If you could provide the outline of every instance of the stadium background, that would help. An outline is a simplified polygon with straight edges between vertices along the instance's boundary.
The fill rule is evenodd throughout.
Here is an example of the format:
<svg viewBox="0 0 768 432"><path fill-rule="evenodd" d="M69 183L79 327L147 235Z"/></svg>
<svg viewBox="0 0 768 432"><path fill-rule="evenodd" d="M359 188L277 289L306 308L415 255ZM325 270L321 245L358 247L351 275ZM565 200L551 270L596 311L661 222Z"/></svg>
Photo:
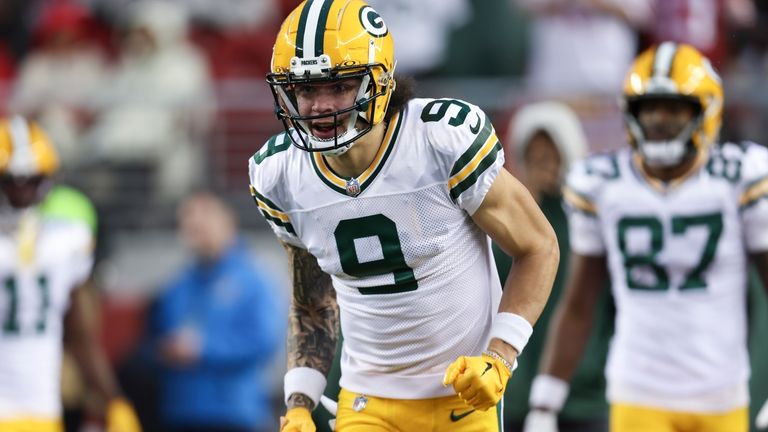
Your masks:
<svg viewBox="0 0 768 432"><path fill-rule="evenodd" d="M119 368L131 354L143 331L144 314L154 295L185 257L175 231L175 205L193 189L212 189L234 206L248 237L255 259L272 271L282 293L287 297L288 287L283 252L256 211L247 190L247 160L271 135L283 129L274 116L272 95L264 82L274 36L281 20L298 2L293 0L210 1L167 1L177 8L153 10L156 18L144 23L162 40L165 26L178 30L177 12L185 18L180 39L168 44L165 49L194 52L203 62L204 77L194 82L201 86L170 100L147 97L146 114L129 117L136 122L119 130L109 129L108 114L136 101L115 97L93 98L118 79L126 48L126 36L135 30L132 14L139 2L124 0L3 0L0 4L0 112L22 113L51 126L53 141L68 143L63 152L64 166L57 180L83 190L93 201L100 215L97 278L102 295L102 339L112 362ZM417 76L419 95L464 99L482 107L492 118L500 137L505 137L516 108L528 102L555 97L573 106L584 124L592 150L599 151L625 145L617 91L531 88L527 74L531 56L537 48L530 32L535 23L514 0L454 0L446 2L424 1L427 12L437 7L448 10L433 20L407 1L389 2L399 21L429 24L431 33L410 35L393 30L397 51L401 40L434 40L418 48L434 54L428 65L402 59L397 71ZM723 17L727 0L679 1L674 4L713 4L716 19L709 23L717 42L712 51L716 68L723 74L726 98L723 138L768 143L768 4L755 0L753 19L733 24ZM63 38L71 63L90 56L93 50L103 64L95 68L107 85L92 88L85 82L81 93L63 94L67 73L51 67L57 62L37 62L43 85L30 78L34 58L59 56ZM635 28L638 51L660 34L650 22ZM170 115L170 135L144 136L136 131L168 128L140 121ZM282 356L277 356L270 375L277 409L281 396ZM149 92L158 83L132 70L132 84ZM753 383L768 383L768 371L753 377ZM39 86L39 93L19 91L23 80L25 88ZM142 148L131 153L133 132ZM153 140L163 141L164 151L153 151ZM569 74L573 65L563 64L561 73ZM508 151L509 168L514 172L514 161ZM763 298L753 305L768 308ZM101 138L115 147L102 145ZM177 178L172 173L187 172Z"/></svg>

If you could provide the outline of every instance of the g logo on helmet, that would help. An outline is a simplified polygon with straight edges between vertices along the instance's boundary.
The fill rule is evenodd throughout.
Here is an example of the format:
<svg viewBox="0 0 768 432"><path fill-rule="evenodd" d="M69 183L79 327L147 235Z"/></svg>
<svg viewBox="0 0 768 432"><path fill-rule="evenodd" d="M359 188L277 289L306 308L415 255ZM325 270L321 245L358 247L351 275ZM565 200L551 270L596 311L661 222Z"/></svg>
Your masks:
<svg viewBox="0 0 768 432"><path fill-rule="evenodd" d="M388 32L388 28L380 15L370 6L366 6L360 9L360 20L363 27L368 33L377 38L385 36Z"/></svg>

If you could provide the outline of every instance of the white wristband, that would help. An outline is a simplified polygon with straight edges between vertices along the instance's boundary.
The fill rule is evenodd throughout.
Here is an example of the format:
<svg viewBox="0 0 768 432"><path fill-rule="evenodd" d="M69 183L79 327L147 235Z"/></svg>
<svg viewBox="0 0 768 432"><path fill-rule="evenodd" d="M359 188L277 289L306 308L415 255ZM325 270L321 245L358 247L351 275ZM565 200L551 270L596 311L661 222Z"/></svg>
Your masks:
<svg viewBox="0 0 768 432"><path fill-rule="evenodd" d="M531 324L527 320L521 316L513 313L503 312L497 314L493 322L490 333L490 339L497 338L505 342L513 347L517 350L519 356L522 352L530 337L533 331Z"/></svg>
<svg viewBox="0 0 768 432"><path fill-rule="evenodd" d="M534 408L541 408L559 412L565 404L569 390L569 384L565 381L559 378L550 375L542 374L538 374L533 381L529 397L529 405Z"/></svg>
<svg viewBox="0 0 768 432"><path fill-rule="evenodd" d="M300 393L309 397L313 403L313 407L317 407L326 385L326 378L323 373L315 369L307 367L299 367L288 370L284 377L284 400L287 406L289 396L295 393Z"/></svg>

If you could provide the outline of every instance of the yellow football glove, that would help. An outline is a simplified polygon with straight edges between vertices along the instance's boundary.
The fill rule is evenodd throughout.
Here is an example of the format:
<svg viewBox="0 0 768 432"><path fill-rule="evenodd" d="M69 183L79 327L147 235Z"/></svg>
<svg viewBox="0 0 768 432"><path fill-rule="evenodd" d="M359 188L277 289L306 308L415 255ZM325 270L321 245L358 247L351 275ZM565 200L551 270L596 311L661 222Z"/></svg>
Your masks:
<svg viewBox="0 0 768 432"><path fill-rule="evenodd" d="M131 404L126 400L122 398L115 398L110 401L107 406L105 419L107 432L141 432L142 430L139 420Z"/></svg>
<svg viewBox="0 0 768 432"><path fill-rule="evenodd" d="M496 405L503 396L506 384L511 375L511 371L498 359L485 354L479 357L473 357L461 356L449 366L445 373L443 380L443 386L452 384L458 396L470 406L481 411L485 411Z"/></svg>
<svg viewBox="0 0 768 432"><path fill-rule="evenodd" d="M280 432L315 432L316 428L312 419L310 411L306 408L302 407L290 408L286 413L285 416L281 418Z"/></svg>

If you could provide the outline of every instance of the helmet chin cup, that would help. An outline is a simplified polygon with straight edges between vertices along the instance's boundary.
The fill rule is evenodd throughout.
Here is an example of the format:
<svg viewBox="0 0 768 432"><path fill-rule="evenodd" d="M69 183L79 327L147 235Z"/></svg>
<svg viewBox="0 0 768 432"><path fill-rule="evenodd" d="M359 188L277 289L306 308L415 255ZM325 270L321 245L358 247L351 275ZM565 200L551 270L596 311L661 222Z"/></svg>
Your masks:
<svg viewBox="0 0 768 432"><path fill-rule="evenodd" d="M327 156L338 156L348 151L357 139L369 130L361 131L356 128L357 119L362 115L354 110L347 120L345 130L340 134L328 139L324 139L318 138L311 134L309 124L305 121L298 121L304 130L307 131L307 147L309 151L318 151Z"/></svg>
<svg viewBox="0 0 768 432"><path fill-rule="evenodd" d="M675 166L681 163L687 154L687 143L677 139L665 141L645 141L638 146L642 158L647 165L654 168L667 168Z"/></svg>
<svg viewBox="0 0 768 432"><path fill-rule="evenodd" d="M355 142L355 140L359 137L360 133L354 126L357 115L351 116L346 129L343 133L330 139L319 139L310 134L308 137L308 143L311 151L318 151L327 156L339 156L349 150Z"/></svg>
<svg viewBox="0 0 768 432"><path fill-rule="evenodd" d="M348 151L352 146L354 142L350 143L350 144L340 147L325 151L321 151L320 153L324 156L329 157L337 157L342 155Z"/></svg>

